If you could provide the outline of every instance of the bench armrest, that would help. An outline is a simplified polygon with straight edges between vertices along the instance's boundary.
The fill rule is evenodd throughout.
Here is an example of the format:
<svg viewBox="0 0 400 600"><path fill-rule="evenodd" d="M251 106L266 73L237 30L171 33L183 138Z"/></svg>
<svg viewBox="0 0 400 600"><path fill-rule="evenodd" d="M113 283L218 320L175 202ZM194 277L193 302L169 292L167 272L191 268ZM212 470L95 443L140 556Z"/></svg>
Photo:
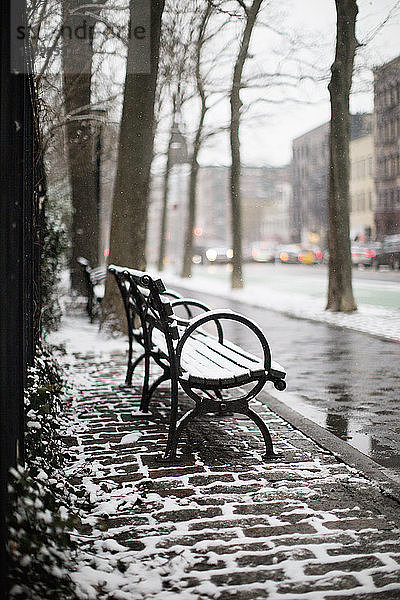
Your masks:
<svg viewBox="0 0 400 600"><path fill-rule="evenodd" d="M189 298L181 298L171 303L171 307L173 308L180 305L184 306L189 318L178 317L175 313L168 318L173 321L180 326L188 327L194 320L190 306L194 306L199 308L207 312L212 312L208 306L197 300ZM215 321L219 339L223 339L223 334L221 324L217 321Z"/></svg>
<svg viewBox="0 0 400 600"><path fill-rule="evenodd" d="M78 264L79 264L84 268L90 269L89 268L89 261L86 259L82 257L79 257L76 259Z"/></svg>
<svg viewBox="0 0 400 600"><path fill-rule="evenodd" d="M234 312L229 309L224 310L216 310L208 311L205 315L200 315L190 320L190 322L178 343L176 349L176 354L179 365L182 351L184 344L194 331L203 325L207 322L211 321L215 321L218 331L218 341L223 345L223 331L220 321L221 319L236 321L243 324L253 331L259 340L263 350L264 356L264 369L268 374L271 369L271 354L269 345L264 334L255 322L240 314Z"/></svg>
<svg viewBox="0 0 400 600"><path fill-rule="evenodd" d="M195 299L189 298L183 298L181 297L171 302L172 309L178 306L184 306L189 319L193 318L192 310L191 312L190 307L196 307L201 309L205 311L209 311L211 310L208 306L201 302Z"/></svg>
<svg viewBox="0 0 400 600"><path fill-rule="evenodd" d="M168 289L167 289L161 294L164 296L168 296L174 299L181 299L182 297L179 293L174 290Z"/></svg>

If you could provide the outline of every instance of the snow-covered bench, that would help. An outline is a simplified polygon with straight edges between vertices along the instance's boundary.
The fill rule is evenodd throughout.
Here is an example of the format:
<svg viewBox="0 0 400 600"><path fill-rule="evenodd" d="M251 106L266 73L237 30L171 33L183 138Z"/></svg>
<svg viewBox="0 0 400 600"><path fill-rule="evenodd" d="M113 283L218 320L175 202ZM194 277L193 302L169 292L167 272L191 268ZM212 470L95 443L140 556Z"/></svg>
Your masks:
<svg viewBox="0 0 400 600"><path fill-rule="evenodd" d="M245 414L256 423L262 433L266 450L265 458L275 458L271 437L266 425L259 415L248 406L249 401L259 393L267 381L271 381L278 390L286 389L285 371L279 364L271 360L271 354L268 342L257 324L244 316L229 310L212 310L197 300L175 297L175 292L168 292L162 280L145 273L124 267L111 265L108 270L114 275L121 293L127 318L129 337L129 355L126 381L130 384L133 371L140 362L144 360L144 374L141 409L147 412L151 396L161 383L169 380L171 384L171 411L168 438L164 459L175 460L178 441L183 430L193 418L210 413L224 414L237 413ZM236 322L250 329L259 341L261 358L226 339L222 325L227 321ZM187 412L178 420L178 393L179 385L195 403L195 407ZM162 368L162 374L150 386L150 363L151 359ZM133 340L142 345L143 351L133 363ZM188 319L177 315L177 307L184 307ZM211 323L215 325L215 336L204 328ZM203 310L203 314L192 316L194 307Z"/></svg>
<svg viewBox="0 0 400 600"><path fill-rule="evenodd" d="M87 298L86 310L89 316L92 323L97 313L97 309L103 300L105 288L105 282L107 271L106 267L102 266L94 268L91 268L87 259L81 257L76 260L82 268L83 273L86 286Z"/></svg>

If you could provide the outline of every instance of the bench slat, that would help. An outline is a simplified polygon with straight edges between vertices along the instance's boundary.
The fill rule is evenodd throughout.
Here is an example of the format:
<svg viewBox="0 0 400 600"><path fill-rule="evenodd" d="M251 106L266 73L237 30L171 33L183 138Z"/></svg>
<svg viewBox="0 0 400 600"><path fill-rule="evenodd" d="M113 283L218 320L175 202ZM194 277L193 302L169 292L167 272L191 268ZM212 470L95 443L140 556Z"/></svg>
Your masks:
<svg viewBox="0 0 400 600"><path fill-rule="evenodd" d="M195 355L200 355L210 364L215 364L224 370L229 371L234 376L239 376L244 374L249 375L251 371L237 364L228 357L224 356L220 353L213 351L213 349L209 348L202 342L195 340L191 341ZM261 369L261 375L264 373L263 369ZM186 345L190 343L189 341ZM184 355L185 350L183 350Z"/></svg>
<svg viewBox="0 0 400 600"><path fill-rule="evenodd" d="M194 383L203 384L207 382L217 382L221 385L233 385L239 378L239 374L234 374L229 370L209 360L209 358L199 353L197 349L194 348L191 355L187 352L184 359L183 355L181 363L186 370L188 375L188 381Z"/></svg>
<svg viewBox="0 0 400 600"><path fill-rule="evenodd" d="M224 356L230 349L232 352L232 357L237 363L247 367L251 370L254 368L255 364L262 364L259 358L245 351L244 350L228 340L224 340L223 347L224 345ZM277 362L271 359L271 375L284 379L286 375L284 368ZM214 347L218 344L220 345L216 337L205 334L204 344L208 344Z"/></svg>
<svg viewBox="0 0 400 600"><path fill-rule="evenodd" d="M228 357L236 364L247 369L251 370L259 364L263 370L263 365L258 357L254 356L251 359L242 355L233 344L228 346L226 342L222 345L214 336L210 336L206 334L201 337L199 335L199 342L203 343L207 347L209 347L222 356Z"/></svg>
<svg viewBox="0 0 400 600"><path fill-rule="evenodd" d="M264 375L264 371L263 366L259 360L257 362L253 361L253 368L249 369L231 360L233 352L230 348L228 356L222 353L227 349L219 343L219 353L212 348L207 348L203 333L201 339L191 338L185 344L181 358L181 366L186 372L186 378L190 383L205 385L207 382L215 384L217 382L224 386L238 384L243 384L251 378ZM153 332L153 341L162 352L167 356L167 350L165 338L162 333L157 330Z"/></svg>

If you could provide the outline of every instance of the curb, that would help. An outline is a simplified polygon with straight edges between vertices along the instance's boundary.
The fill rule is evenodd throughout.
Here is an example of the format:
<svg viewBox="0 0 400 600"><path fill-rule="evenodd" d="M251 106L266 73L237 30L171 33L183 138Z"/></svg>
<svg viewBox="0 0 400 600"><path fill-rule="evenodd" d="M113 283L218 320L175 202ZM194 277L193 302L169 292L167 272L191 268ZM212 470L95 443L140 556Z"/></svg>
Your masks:
<svg viewBox="0 0 400 600"><path fill-rule="evenodd" d="M400 484L385 474L385 468L381 466L370 458L343 440L339 438L319 425L308 419L282 402L273 397L266 392L262 392L256 397L262 402L272 411L296 429L300 431L330 453L337 459L360 472L368 479L372 480L378 487L382 493L390 497L400 504Z"/></svg>

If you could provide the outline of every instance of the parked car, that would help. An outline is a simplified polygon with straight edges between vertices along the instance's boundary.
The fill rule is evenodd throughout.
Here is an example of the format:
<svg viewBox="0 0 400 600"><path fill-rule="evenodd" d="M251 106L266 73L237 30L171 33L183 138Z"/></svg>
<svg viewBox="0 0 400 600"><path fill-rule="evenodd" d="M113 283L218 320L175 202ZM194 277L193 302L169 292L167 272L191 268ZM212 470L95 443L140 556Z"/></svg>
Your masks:
<svg viewBox="0 0 400 600"><path fill-rule="evenodd" d="M373 266L379 270L379 267L384 265L389 267L392 269L400 269L400 234L395 234L391 235L388 235L384 237L379 253L374 257L373 262Z"/></svg>
<svg viewBox="0 0 400 600"><path fill-rule="evenodd" d="M315 263L318 264L322 264L327 261L329 257L328 258L327 252L324 253L321 249L321 248L317 247L319 248L313 248L314 253L315 257Z"/></svg>
<svg viewBox="0 0 400 600"><path fill-rule="evenodd" d="M257 242L252 245L251 254L252 260L256 262L262 262L273 263L275 260L275 248L271 246L266 242Z"/></svg>
<svg viewBox="0 0 400 600"><path fill-rule="evenodd" d="M318 248L313 248L311 249L303 249L299 251L298 258L299 262L303 264L319 264L323 262L323 255L322 251Z"/></svg>
<svg viewBox="0 0 400 600"><path fill-rule="evenodd" d="M193 249L192 262L195 264L226 263L228 263L231 261L233 254L232 250L223 245L220 241L210 242L210 245L200 245L196 244Z"/></svg>
<svg viewBox="0 0 400 600"><path fill-rule="evenodd" d="M242 246L242 259L243 263L249 263L253 262L252 250L252 246L247 244ZM233 250L232 252L232 257L233 255Z"/></svg>
<svg viewBox="0 0 400 600"><path fill-rule="evenodd" d="M279 246L275 254L275 262L279 263L290 264L296 264L300 262L298 257L301 250L300 246L294 245L288 245L284 246Z"/></svg>
<svg viewBox="0 0 400 600"><path fill-rule="evenodd" d="M233 252L232 249L224 247L214 247L208 248L205 252L206 262L215 263L226 263L230 262L233 256Z"/></svg>
<svg viewBox="0 0 400 600"><path fill-rule="evenodd" d="M377 242L372 242L369 244L352 244L351 248L352 262L353 266L358 266L371 267L376 259L380 252L381 244Z"/></svg>

